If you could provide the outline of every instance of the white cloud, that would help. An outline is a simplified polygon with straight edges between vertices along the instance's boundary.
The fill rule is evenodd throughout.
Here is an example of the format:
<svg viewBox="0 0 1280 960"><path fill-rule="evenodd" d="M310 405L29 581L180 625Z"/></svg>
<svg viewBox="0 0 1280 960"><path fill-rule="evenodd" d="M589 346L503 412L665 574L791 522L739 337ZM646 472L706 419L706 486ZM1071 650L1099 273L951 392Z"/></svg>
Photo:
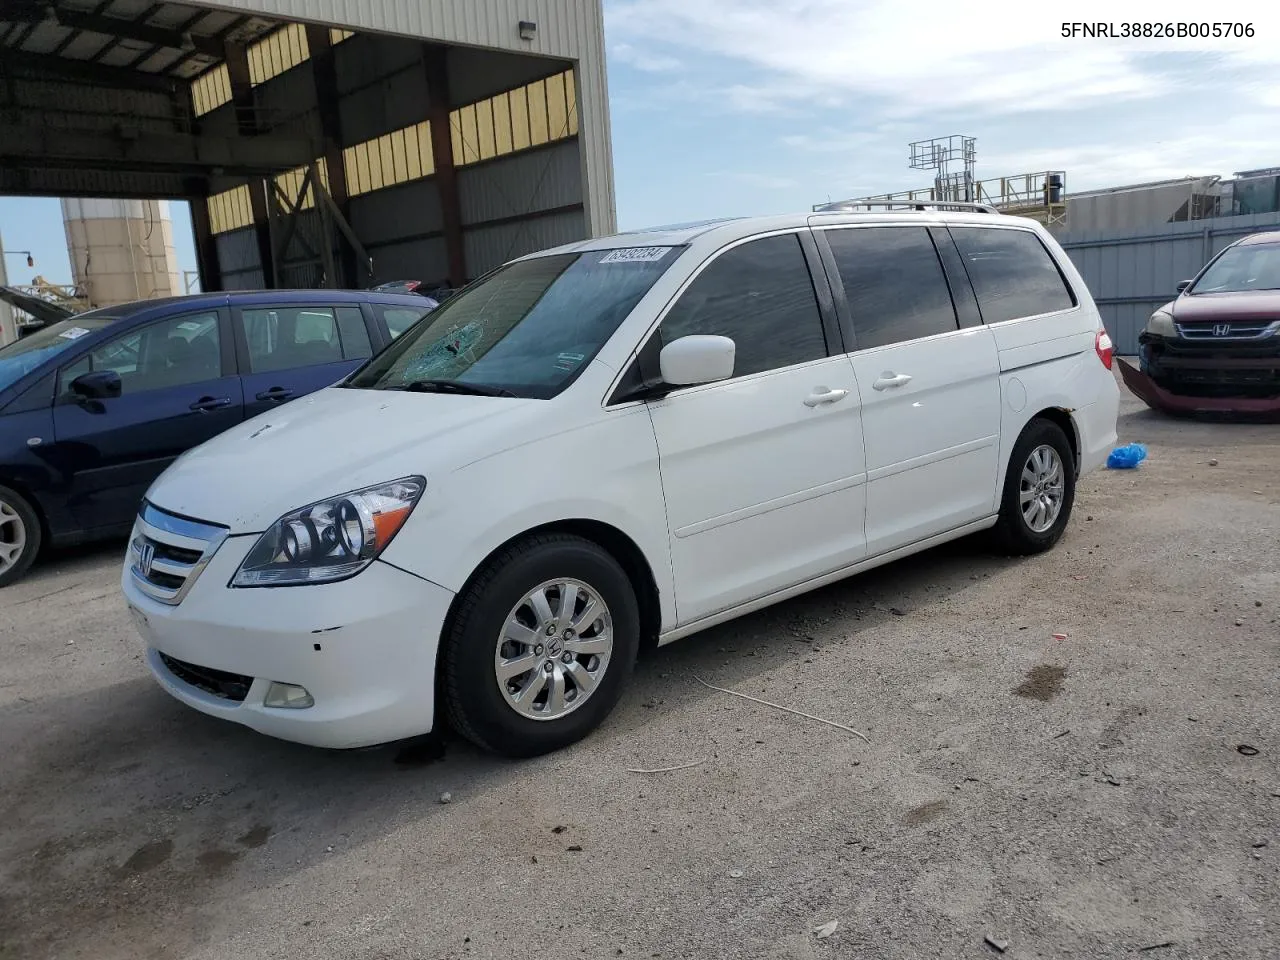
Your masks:
<svg viewBox="0 0 1280 960"><path fill-rule="evenodd" d="M618 0L607 10L610 36L688 49L695 58L705 54L743 62L759 71L748 85L727 88L729 106L754 112L835 99L889 116L905 117L954 109L991 114L1063 108L1154 97L1170 92L1171 78L1144 68L1141 53L1210 51L1218 55L1204 63L1205 72L1280 63L1280 13L1251 13L1255 37L1230 40L1167 40L1131 41L1061 37L1062 15L1077 21L1203 21L1203 4L1171 0L1145 14L1121 13L1104 0L1076 0L1066 13L1001 0L978 11L968 5L937 2L904 6L901 0ZM873 98L876 104L859 104L859 98Z"/></svg>
<svg viewBox="0 0 1280 960"><path fill-rule="evenodd" d="M660 73L674 71L681 67L680 61L669 56L648 52L627 43L614 44L610 49L611 56L616 61L643 71Z"/></svg>
<svg viewBox="0 0 1280 960"><path fill-rule="evenodd" d="M799 186L796 180L788 177L777 176L749 171L721 171L707 175L713 177L730 179L747 186L771 190L792 190Z"/></svg>
<svg viewBox="0 0 1280 960"><path fill-rule="evenodd" d="M879 125L875 131L848 131L827 127L819 130L812 134L795 134L782 136L781 142L787 146L801 151L824 154L828 153L853 155L860 150L882 148L886 145L886 133L892 133ZM905 146L897 146L898 152L905 152Z"/></svg>
<svg viewBox="0 0 1280 960"><path fill-rule="evenodd" d="M1203 126L1187 128L1171 127L1169 138L1155 143L1122 145L1092 143L1075 146L1040 147L1023 151L1011 151L982 158L984 170L1066 170L1068 193L1191 176L1228 176L1239 170L1258 168L1274 164L1277 151L1276 141L1262 134L1275 120L1265 114L1232 118L1232 125L1240 124L1241 136L1225 138L1218 132Z"/></svg>

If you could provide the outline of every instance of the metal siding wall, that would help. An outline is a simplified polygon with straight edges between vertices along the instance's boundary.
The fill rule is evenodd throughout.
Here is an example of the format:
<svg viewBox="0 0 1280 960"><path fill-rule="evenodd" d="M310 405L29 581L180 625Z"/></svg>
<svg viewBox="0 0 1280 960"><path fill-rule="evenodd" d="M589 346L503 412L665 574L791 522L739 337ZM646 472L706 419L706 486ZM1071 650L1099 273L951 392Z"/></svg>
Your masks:
<svg viewBox="0 0 1280 960"><path fill-rule="evenodd" d="M406 237L442 231L442 223L438 193L434 179L424 179L354 197L350 202L351 224L363 242L376 245ZM377 259L377 250L371 250L371 254Z"/></svg>
<svg viewBox="0 0 1280 960"><path fill-rule="evenodd" d="M322 252L324 243L328 242L337 254L335 236L331 233L327 238L318 212L314 207L298 213L294 233L287 248L281 252L277 259L277 271L280 288L313 288L321 286L324 282ZM283 217L279 222L275 241L277 245L283 243L288 219Z"/></svg>
<svg viewBox="0 0 1280 960"><path fill-rule="evenodd" d="M407 35L468 46L484 46L575 61L582 146L581 159L586 195L588 233L594 236L616 232L616 217L605 57L602 0L375 0L220 0L216 3L200 2L193 4L261 13L270 16L343 26L353 29ZM539 25L534 41L521 41L518 34L518 21L530 19Z"/></svg>
<svg viewBox="0 0 1280 960"><path fill-rule="evenodd" d="M310 62L305 60L301 65L277 76L254 88L255 102L268 124L274 128L282 118L291 118L316 111L318 105Z"/></svg>
<svg viewBox="0 0 1280 960"><path fill-rule="evenodd" d="M541 57L516 57L504 52L459 47L451 50L448 57L448 70L451 105L455 107L477 102L502 92L522 87L529 83L563 71L570 64Z"/></svg>
<svg viewBox="0 0 1280 960"><path fill-rule="evenodd" d="M240 290L263 289L266 285L258 254L256 235L252 227L215 235L215 240L222 288L226 290Z"/></svg>
<svg viewBox="0 0 1280 960"><path fill-rule="evenodd" d="M399 37L357 35L333 47L339 94L344 94L413 67L422 62L422 49L418 42Z"/></svg>
<svg viewBox="0 0 1280 960"><path fill-rule="evenodd" d="M589 236L599 236L615 233L617 229L611 131L605 57L605 44L602 3L597 0L586 0L577 18L566 15L565 23L573 23L576 33L574 44L579 53L575 74L582 148L582 179L587 188L586 208Z"/></svg>
<svg viewBox="0 0 1280 960"><path fill-rule="evenodd" d="M208 135L229 136L236 136L238 132L237 119L233 104L229 102L201 116L196 118L201 133Z"/></svg>
<svg viewBox="0 0 1280 960"><path fill-rule="evenodd" d="M352 94L343 95L339 100L339 113L345 147L351 146L417 123L427 118L427 87L421 68L409 70Z"/></svg>
<svg viewBox="0 0 1280 960"><path fill-rule="evenodd" d="M223 289L228 291L237 290L261 290L268 287L261 269L256 269L235 273L223 273Z"/></svg>
<svg viewBox="0 0 1280 960"><path fill-rule="evenodd" d="M599 0L222 0L197 2L193 6L215 7L261 13L269 16L341 26L351 29L417 36L462 44L492 47L549 56L579 57L581 34L572 26L574 20L590 16L594 7L598 24ZM531 41L520 40L517 27L519 20L532 20L538 24L537 36Z"/></svg>
<svg viewBox="0 0 1280 960"><path fill-rule="evenodd" d="M323 267L318 263L308 263L279 267L280 289L312 289L321 287L323 283Z"/></svg>
<svg viewBox="0 0 1280 960"><path fill-rule="evenodd" d="M92 129L114 129L118 123L127 122L141 130L168 133L173 131L173 104L168 94L160 92L114 89L101 86L77 86L72 84L15 77L8 81L10 109L16 120L33 119L40 126L59 125L62 120L62 112L71 110L78 111L75 121L77 127Z"/></svg>
<svg viewBox="0 0 1280 960"><path fill-rule="evenodd" d="M1074 234L1083 231L1107 231L1114 234L1142 229L1144 225L1167 222L1186 204L1194 193L1207 191L1211 184L1210 178L1194 178L1183 182L1165 185L1072 197L1068 195L1067 232Z"/></svg>
<svg viewBox="0 0 1280 960"><path fill-rule="evenodd" d="M459 197L464 225L583 203L580 149L577 141L570 140L540 149L488 161L458 169Z"/></svg>
<svg viewBox="0 0 1280 960"><path fill-rule="evenodd" d="M443 238L428 238L380 246L371 251L377 283L388 282L396 280L415 279L428 284L444 283L448 274L448 260Z"/></svg>
<svg viewBox="0 0 1280 960"><path fill-rule="evenodd" d="M516 257L581 239L585 233L585 220L582 211L572 211L519 222L502 224L491 227L475 227L465 231L464 240L468 272L471 277L476 277Z"/></svg>
<svg viewBox="0 0 1280 960"><path fill-rule="evenodd" d="M260 265L255 230L249 227L217 235L215 239L219 264L224 277L228 274L251 269L260 269Z"/></svg>
<svg viewBox="0 0 1280 960"><path fill-rule="evenodd" d="M1266 230L1280 229L1280 214L1263 214L1161 224L1138 233L1092 230L1060 234L1057 239L1084 278L1119 353L1129 355L1137 353L1137 338L1152 312L1175 297L1177 282L1193 277L1212 256L1241 237Z"/></svg>

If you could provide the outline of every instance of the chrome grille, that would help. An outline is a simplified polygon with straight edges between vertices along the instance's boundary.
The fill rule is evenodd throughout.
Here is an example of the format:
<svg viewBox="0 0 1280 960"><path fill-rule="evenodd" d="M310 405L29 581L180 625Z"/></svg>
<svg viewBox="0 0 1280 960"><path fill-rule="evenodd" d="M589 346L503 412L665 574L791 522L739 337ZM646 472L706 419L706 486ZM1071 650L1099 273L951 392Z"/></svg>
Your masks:
<svg viewBox="0 0 1280 960"><path fill-rule="evenodd" d="M159 509L145 501L136 522L129 549L130 573L138 589L153 599L165 604L176 605L184 598L228 534L228 528L183 518Z"/></svg>
<svg viewBox="0 0 1280 960"><path fill-rule="evenodd" d="M1177 324L1178 333L1182 338L1192 340L1251 340L1262 339L1280 332L1280 321L1264 321L1226 321L1219 323L1206 323L1193 325L1185 324Z"/></svg>

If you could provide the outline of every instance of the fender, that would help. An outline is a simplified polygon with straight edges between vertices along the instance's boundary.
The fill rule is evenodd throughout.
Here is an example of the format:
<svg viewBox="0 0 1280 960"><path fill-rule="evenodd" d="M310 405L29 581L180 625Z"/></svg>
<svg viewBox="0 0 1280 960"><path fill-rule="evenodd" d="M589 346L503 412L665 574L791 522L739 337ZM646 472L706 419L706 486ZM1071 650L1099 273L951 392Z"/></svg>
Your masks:
<svg viewBox="0 0 1280 960"><path fill-rule="evenodd" d="M1001 415L1001 436L997 501L1003 490L1013 448L1028 423L1045 411L1054 411L1071 426L1068 435L1079 464L1082 440L1075 413L1080 404L1084 382L1090 373L1085 364L1098 363L1091 346L1088 352L1075 354L1001 375L1002 410Z"/></svg>
<svg viewBox="0 0 1280 960"><path fill-rule="evenodd" d="M647 409L640 407L604 415L598 419L539 441L508 449L443 476L429 477L425 497L382 556L386 561L457 593L485 559L501 545L535 528L579 519L604 524L626 535L639 547L658 587L664 631L674 625L676 616L674 586L664 498L661 487L656 439ZM503 510L481 514L470 505L503 503Z"/></svg>

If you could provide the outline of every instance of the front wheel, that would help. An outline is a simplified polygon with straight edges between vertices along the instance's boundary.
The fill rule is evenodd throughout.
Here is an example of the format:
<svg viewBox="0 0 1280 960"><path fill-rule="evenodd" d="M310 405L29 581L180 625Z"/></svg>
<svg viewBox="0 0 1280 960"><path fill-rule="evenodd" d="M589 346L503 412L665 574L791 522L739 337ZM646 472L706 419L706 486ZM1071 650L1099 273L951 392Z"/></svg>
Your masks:
<svg viewBox="0 0 1280 960"><path fill-rule="evenodd" d="M442 646L440 661L442 703L454 728L481 748L514 757L529 757L557 750L584 737L605 719L617 702L634 665L639 646L640 626L636 594L624 570L610 554L591 541L565 534L545 534L522 540L493 559L463 594Z"/></svg>
<svg viewBox="0 0 1280 960"><path fill-rule="evenodd" d="M40 549L42 536L40 522L34 510L22 496L7 487L0 486L0 589L22 577L33 562Z"/></svg>
<svg viewBox="0 0 1280 960"><path fill-rule="evenodd" d="M1005 481L998 521L994 531L997 542L1007 553L1018 555L1027 555L1047 551L1060 539L1069 520L1075 493L1075 464L1071 445L1061 427L1051 421L1036 419L1026 427L1014 447Z"/></svg>

